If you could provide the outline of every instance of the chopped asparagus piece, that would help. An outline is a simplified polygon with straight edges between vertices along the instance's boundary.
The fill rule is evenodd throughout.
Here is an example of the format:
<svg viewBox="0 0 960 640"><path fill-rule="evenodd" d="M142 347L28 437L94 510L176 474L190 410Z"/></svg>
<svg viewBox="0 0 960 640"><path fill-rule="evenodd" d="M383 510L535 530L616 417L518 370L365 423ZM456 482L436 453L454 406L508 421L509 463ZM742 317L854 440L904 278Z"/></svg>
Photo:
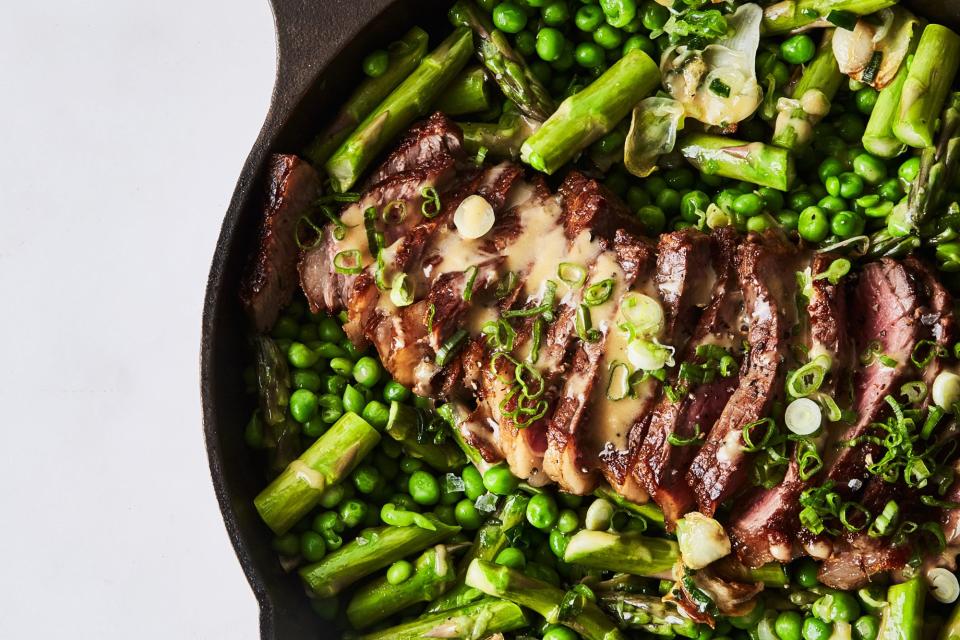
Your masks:
<svg viewBox="0 0 960 640"><path fill-rule="evenodd" d="M625 628L644 630L657 636L666 636L697 637L697 625L694 621L679 614L675 606L664 602L658 597L620 592L606 592L598 594L598 604Z"/></svg>
<svg viewBox="0 0 960 640"><path fill-rule="evenodd" d="M867 124L862 141L865 149L876 156L884 158L894 158L907 148L894 134L893 128L900 107L901 95L913 61L919 38L915 31L913 40L901 66L891 83L881 90Z"/></svg>
<svg viewBox="0 0 960 640"><path fill-rule="evenodd" d="M896 4L898 0L783 0L765 7L761 33L766 36L786 33L806 27L823 25L832 11L847 12L857 15L867 15Z"/></svg>
<svg viewBox="0 0 960 640"><path fill-rule="evenodd" d="M422 514L435 526L433 530L416 526L395 527L389 526L366 530L355 539L316 563L301 567L299 574L312 594L317 597L329 597L335 595L351 584L411 554L421 551L459 532L461 527L447 525L430 514Z"/></svg>
<svg viewBox="0 0 960 640"><path fill-rule="evenodd" d="M400 40L388 47L389 65L382 75L364 80L347 101L327 128L317 136L306 150L305 155L312 164L319 167L323 166L332 154L346 139L358 124L376 108L420 63L427 51L428 39L427 33L418 27L414 27Z"/></svg>
<svg viewBox="0 0 960 640"><path fill-rule="evenodd" d="M255 498L254 504L261 517L272 530L279 535L287 531L319 502L323 490L346 477L379 442L380 434L362 418L348 411L339 420L298 458L294 461Z"/></svg>
<svg viewBox="0 0 960 640"><path fill-rule="evenodd" d="M437 102L436 109L450 116L456 116L481 112L489 110L492 105L492 97L486 81L486 74L480 67L473 67L466 70L452 82L445 92L441 95Z"/></svg>
<svg viewBox="0 0 960 640"><path fill-rule="evenodd" d="M420 459L436 470L446 472L458 470L466 463L466 459L462 452L452 443L446 442L442 444L422 443L418 441L418 421L422 419L417 410L410 406L394 401L391 404L388 422L385 430L388 435L402 444L406 452L412 457Z"/></svg>
<svg viewBox="0 0 960 640"><path fill-rule="evenodd" d="M604 486L597 489L593 494L612 502L622 509L630 512L643 518L650 524L652 524L661 530L665 528L665 519L662 511L654 502L649 502L645 504L639 504L628 500L608 487Z"/></svg>
<svg viewBox="0 0 960 640"><path fill-rule="evenodd" d="M617 533L602 531L580 530L568 542L564 556L564 562L581 564L593 568L624 572L647 577L669 577L670 571L680 556L678 543L667 539L645 537L635 533Z"/></svg>
<svg viewBox="0 0 960 640"><path fill-rule="evenodd" d="M414 575L397 585L390 584L384 576L362 587L355 593L346 610L347 617L354 629L364 629L414 604L433 600L445 592L456 581L456 573L451 559L446 548L441 544L423 553L415 564Z"/></svg>
<svg viewBox="0 0 960 640"><path fill-rule="evenodd" d="M498 565L475 558L469 566L466 577L466 584L494 597L502 598L531 609L541 615L551 624L562 624L574 630L587 640L623 640L624 636L594 602L582 596L575 598L573 603L568 604L566 594L563 590L504 566Z"/></svg>
<svg viewBox="0 0 960 640"><path fill-rule="evenodd" d="M531 71L523 58L510 44L506 34L496 29L488 17L471 0L463 0L455 5L450 11L451 20L455 25L471 28L476 36L476 54L503 92L520 110L523 114L539 122L546 120L553 111L555 107L549 93Z"/></svg>
<svg viewBox="0 0 960 640"><path fill-rule="evenodd" d="M747 143L720 136L695 133L686 135L680 142L681 153L692 165L705 174L722 176L784 191L789 189L795 176L793 157L787 149L757 142Z"/></svg>
<svg viewBox="0 0 960 640"><path fill-rule="evenodd" d="M904 83L896 121L893 129L896 136L901 142L910 146L921 148L933 145L937 121L960 64L960 36L942 25L931 24L924 29Z"/></svg>
<svg viewBox="0 0 960 640"><path fill-rule="evenodd" d="M521 147L521 159L537 170L551 174L595 141L610 131L627 116L638 102L656 88L660 80L660 73L656 64L642 51L635 49L624 56L592 83L579 92L566 99L552 116Z"/></svg>
<svg viewBox="0 0 960 640"><path fill-rule="evenodd" d="M420 640L424 638L453 638L476 639L492 637L496 634L512 631L529 625L526 615L516 604L502 600L490 598L460 608L437 614L427 615L397 626L360 636L357 640Z"/></svg>
<svg viewBox="0 0 960 640"><path fill-rule="evenodd" d="M482 149L486 149L488 157L502 160L519 158L521 146L539 127L539 123L513 110L505 110L498 123L464 123L460 125L463 131L465 148L470 153L477 153Z"/></svg>
<svg viewBox="0 0 960 640"><path fill-rule="evenodd" d="M940 631L938 636L938 640L960 640L960 602L954 606L954 607L949 618Z"/></svg>
<svg viewBox="0 0 960 640"><path fill-rule="evenodd" d="M921 640L923 633L924 602L926 593L926 587L922 578L918 576L904 583L892 585L888 591L888 605L884 610L881 621L877 640Z"/></svg>
<svg viewBox="0 0 960 640"><path fill-rule="evenodd" d="M912 183L903 216L904 224L914 233L918 233L923 225L940 212L947 192L952 186L957 173L957 166L960 159L960 93L952 93L941 118L942 124L939 141L936 147L927 147L922 153L919 173Z"/></svg>
<svg viewBox="0 0 960 640"><path fill-rule="evenodd" d="M334 189L339 192L345 192L353 186L370 164L397 135L417 118L424 115L436 98L449 84L468 62L473 44L472 32L465 28L459 28L423 59L419 65L351 134L328 160L325 167Z"/></svg>

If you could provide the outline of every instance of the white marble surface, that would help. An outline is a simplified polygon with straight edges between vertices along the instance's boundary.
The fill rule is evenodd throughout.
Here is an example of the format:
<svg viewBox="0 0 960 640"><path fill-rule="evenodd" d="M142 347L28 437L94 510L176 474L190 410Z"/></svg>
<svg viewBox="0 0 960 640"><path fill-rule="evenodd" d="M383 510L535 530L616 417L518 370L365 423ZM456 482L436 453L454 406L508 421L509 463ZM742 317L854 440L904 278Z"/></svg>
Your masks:
<svg viewBox="0 0 960 640"><path fill-rule="evenodd" d="M0 638L231 638L257 638L257 609L223 529L209 478L201 434L198 362L200 319L206 277L220 223L242 164L268 107L274 64L273 22L266 0L170 0L158 3L111 0L0 3L0 332L2 344L0 375L0 577Z"/></svg>

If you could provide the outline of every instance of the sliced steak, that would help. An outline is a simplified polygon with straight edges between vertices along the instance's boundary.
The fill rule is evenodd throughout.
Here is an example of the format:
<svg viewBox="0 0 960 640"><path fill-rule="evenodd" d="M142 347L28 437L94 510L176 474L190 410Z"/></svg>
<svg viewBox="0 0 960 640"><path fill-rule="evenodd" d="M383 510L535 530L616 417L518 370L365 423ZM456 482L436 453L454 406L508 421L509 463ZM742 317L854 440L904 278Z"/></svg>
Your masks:
<svg viewBox="0 0 960 640"><path fill-rule="evenodd" d="M621 298L632 286L641 272L647 279L653 263L653 248L626 231L619 230L612 250L604 251L596 262L586 286L606 280L612 280L612 292L608 301L589 309L593 328L600 333L595 341L580 341L574 351L572 365L565 375L565 380L548 426L548 446L544 459L544 470L563 490L580 495L590 493L598 484L601 455L610 443L625 442L636 415L632 398L612 399L608 397L608 380L615 362L625 362L624 343L615 324Z"/></svg>
<svg viewBox="0 0 960 640"><path fill-rule="evenodd" d="M824 584L835 589L852 590L861 587L870 582L871 577L879 573L903 567L909 558L910 550L907 545L897 547L891 546L887 540L871 538L866 536L859 536L849 541L840 540L836 545L833 552L822 564L817 578Z"/></svg>
<svg viewBox="0 0 960 640"><path fill-rule="evenodd" d="M794 449L784 480L777 486L768 490L758 490L747 500L742 509L736 509L728 529L737 555L744 564L751 567L758 567L769 562L789 562L801 553L796 536L801 527L798 516L800 495L809 484L801 478L798 458L799 452ZM803 322L805 326L807 361L812 362L818 357L827 356L831 364L818 391L834 397L843 397L848 376L854 362L854 350L847 333L847 313L844 283L833 284L823 276L837 257L829 254L814 254L810 263L810 284ZM822 451L831 427L825 424L822 435L810 444Z"/></svg>
<svg viewBox="0 0 960 640"><path fill-rule="evenodd" d="M260 227L257 248L251 258L240 291L241 300L256 330L260 332L268 332L278 317L280 309L290 302L297 285L297 259L299 251L295 237L297 225L302 216L309 214L321 189L321 178L307 162L294 155L273 154L269 159L263 218Z"/></svg>
<svg viewBox="0 0 960 640"><path fill-rule="evenodd" d="M665 334L678 353L682 353L697 325L702 311L711 301L717 273L711 261L712 245L710 236L692 229L662 234L658 240L656 282L658 291L663 304L665 316Z"/></svg>
<svg viewBox="0 0 960 640"><path fill-rule="evenodd" d="M749 322L748 338L750 350L742 370L739 384L691 465L686 476L697 498L701 513L712 515L720 504L740 489L747 475L751 457L743 449L742 428L747 425L767 416L773 403L781 393L784 374L784 363L788 356L790 338L797 316L795 297L797 261L797 250L776 232L768 232L762 235L751 234L738 249L738 275L745 302L745 315Z"/></svg>
<svg viewBox="0 0 960 640"><path fill-rule="evenodd" d="M457 158L462 161L466 160L461 133L458 126L441 112L436 112L427 119L413 125L404 138L367 180L367 185L373 186L393 175L421 167L439 157L447 156Z"/></svg>
<svg viewBox="0 0 960 640"><path fill-rule="evenodd" d="M686 392L673 399L667 394L662 395L652 414L651 421L638 457L635 473L653 499L662 509L670 526L695 504L695 498L684 476L697 450L695 444L675 445L670 443L670 435L683 439L693 438L698 426L703 434L709 433L738 384L738 371L728 377L716 377L713 381L701 383L678 382L676 373L670 378L673 389L686 385ZM739 289L734 259L737 239L732 229L725 228L714 231L711 241L712 264L695 275L712 272L712 276L702 278L713 283L709 305L703 313L681 358L680 362L695 362L698 347L716 345L738 352L742 341L741 318L743 299ZM661 282L673 282L675 278L661 278ZM665 264L661 252L660 265Z"/></svg>
<svg viewBox="0 0 960 640"><path fill-rule="evenodd" d="M840 442L827 448L825 459L825 478L835 483L836 490L847 497L858 491L869 478L866 468L866 457L876 453L873 446L864 444L856 447L845 446L841 443L851 441L865 434L871 425L889 408L884 398L888 395L896 395L912 367L910 359L916 345L923 335L920 311L924 303L920 286L914 273L902 264L889 258L864 266L850 302L850 333L854 337L856 353L879 350L886 358L874 357L871 363L856 367L853 383L855 396L854 409L858 419L841 435ZM891 367L887 357L896 362Z"/></svg>

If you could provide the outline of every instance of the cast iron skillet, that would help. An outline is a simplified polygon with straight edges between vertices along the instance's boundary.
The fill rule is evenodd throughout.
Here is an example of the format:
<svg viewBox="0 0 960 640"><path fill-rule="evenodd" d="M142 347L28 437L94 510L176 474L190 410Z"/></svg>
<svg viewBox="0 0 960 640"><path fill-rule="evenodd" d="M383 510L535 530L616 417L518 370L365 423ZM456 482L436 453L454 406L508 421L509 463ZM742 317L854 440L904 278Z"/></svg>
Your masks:
<svg viewBox="0 0 960 640"><path fill-rule="evenodd" d="M273 152L297 153L317 133L357 82L361 57L395 39L416 23L437 35L445 29L446 0L271 0L277 33L278 69L270 108L258 138L242 170L223 224L212 262L205 299L201 349L201 388L205 439L213 483L230 539L260 606L261 637L265 639L335 638L340 635L330 626L321 624L310 610L298 579L283 572L271 547L271 536L256 514L251 501L264 484L256 462L244 444L242 432L253 407L243 388L242 371L248 360L245 339L247 324L237 294L245 260L252 245L261 210L261 173L268 155ZM904 4L928 19L960 28L960 0L908 0Z"/></svg>

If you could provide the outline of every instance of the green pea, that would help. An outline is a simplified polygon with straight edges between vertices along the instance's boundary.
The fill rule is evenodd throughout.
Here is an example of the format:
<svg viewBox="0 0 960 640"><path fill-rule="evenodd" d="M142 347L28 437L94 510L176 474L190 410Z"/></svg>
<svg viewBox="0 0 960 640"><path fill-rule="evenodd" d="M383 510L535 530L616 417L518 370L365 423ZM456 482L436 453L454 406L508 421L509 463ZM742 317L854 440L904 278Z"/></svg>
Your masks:
<svg viewBox="0 0 960 640"><path fill-rule="evenodd" d="M528 30L525 30L515 35L514 44L515 48L521 55L529 57L535 54L536 38L532 32Z"/></svg>
<svg viewBox="0 0 960 640"><path fill-rule="evenodd" d="M600 5L606 17L607 23L615 27L620 28L627 27L634 20L637 15L637 6L635 0L600 0Z"/></svg>
<svg viewBox="0 0 960 640"><path fill-rule="evenodd" d="M626 195L626 201L630 209L637 212L641 207L649 205L651 202L651 198L643 188L633 185L628 188Z"/></svg>
<svg viewBox="0 0 960 640"><path fill-rule="evenodd" d="M859 604L854 595L846 592L836 592L824 597L830 598L829 611L830 621L852 623L859 617L861 612Z"/></svg>
<svg viewBox="0 0 960 640"><path fill-rule="evenodd" d="M781 191L767 187L762 187L757 192L763 201L765 209L772 213L776 213L782 209L784 205L784 197Z"/></svg>
<svg viewBox="0 0 960 640"><path fill-rule="evenodd" d="M864 615L857 619L853 624L854 638L857 640L876 640L879 633L879 621L877 617L869 615Z"/></svg>
<svg viewBox="0 0 960 640"><path fill-rule="evenodd" d="M658 234L664 227L666 219L664 212L660 207L654 206L645 206L640 208L637 214L646 231L652 235Z"/></svg>
<svg viewBox="0 0 960 640"><path fill-rule="evenodd" d="M543 61L552 62L559 59L563 51L565 43L565 39L561 31L551 27L547 27L540 30L537 35L536 48L537 54Z"/></svg>
<svg viewBox="0 0 960 640"><path fill-rule="evenodd" d="M648 194L654 199L658 193L664 189L669 188L664 178L659 175L653 175L645 180L643 184Z"/></svg>
<svg viewBox="0 0 960 640"><path fill-rule="evenodd" d="M695 183L695 176L691 170L684 168L678 168L665 171L663 176L666 183L670 188L680 191L692 189Z"/></svg>
<svg viewBox="0 0 960 640"><path fill-rule="evenodd" d="M303 424L302 433L305 437L314 439L318 438L325 433L328 427L328 423L323 420L321 416L315 416Z"/></svg>
<svg viewBox="0 0 960 640"><path fill-rule="evenodd" d="M920 167L920 156L914 156L903 162L898 169L898 174L901 179L908 183L912 183L916 178L919 173Z"/></svg>
<svg viewBox="0 0 960 640"><path fill-rule="evenodd" d="M846 239L854 236L861 232L863 228L863 220L855 213L851 211L843 211L836 213L831 221L831 229L832 233L842 239Z"/></svg>
<svg viewBox="0 0 960 640"><path fill-rule="evenodd" d="M587 4L578 9L575 15L575 24L578 29L587 32L592 32L604 22L605 18L603 11L598 5L592 4Z"/></svg>
<svg viewBox="0 0 960 640"><path fill-rule="evenodd" d="M864 210L864 215L869 218L873 218L880 219L887 218L894 209L894 203L889 201L884 201L874 206L866 207Z"/></svg>
<svg viewBox="0 0 960 640"><path fill-rule="evenodd" d="M710 197L703 191L695 190L697 191L691 191L682 196L680 207L680 213L683 219L691 223L697 223L710 204Z"/></svg>
<svg viewBox="0 0 960 640"><path fill-rule="evenodd" d="M605 61L605 54L603 49L597 44L588 42L578 44L575 50L575 57L578 64L583 67L587 68L591 68L599 66Z"/></svg>
<svg viewBox="0 0 960 640"><path fill-rule="evenodd" d="M557 529L550 530L548 541L550 548L554 555L562 560L567 546L569 542L570 537Z"/></svg>
<svg viewBox="0 0 960 640"><path fill-rule="evenodd" d="M411 496L418 504L425 505L434 505L440 500L440 489L438 481L429 472L422 470L418 470L411 475L408 484L408 490Z"/></svg>
<svg viewBox="0 0 960 640"><path fill-rule="evenodd" d="M352 474L352 479L355 489L363 494L369 494L375 491L378 485L381 481L381 477L379 471L371 465L365 464L359 466Z"/></svg>
<svg viewBox="0 0 960 640"><path fill-rule="evenodd" d="M559 516L559 508L554 498L550 494L544 493L533 496L527 504L526 513L526 519L532 526L538 529L545 530L549 529L555 525Z"/></svg>
<svg viewBox="0 0 960 640"><path fill-rule="evenodd" d="M343 392L342 403L345 411L361 414L366 403L366 400L362 392L352 385L348 384Z"/></svg>
<svg viewBox="0 0 960 640"><path fill-rule="evenodd" d="M794 580L802 587L806 589L811 589L819 585L818 575L819 567L818 563L810 558L803 558L797 562L794 571Z"/></svg>
<svg viewBox="0 0 960 640"><path fill-rule="evenodd" d="M577 509L583 504L584 500L583 496L576 495L571 493L561 492L557 496L560 504L564 507L570 509Z"/></svg>
<svg viewBox="0 0 960 640"><path fill-rule="evenodd" d="M781 57L787 62L795 65L804 64L812 60L816 52L816 45L811 37L803 34L799 34L791 37L782 42L780 48Z"/></svg>
<svg viewBox="0 0 960 640"><path fill-rule="evenodd" d="M356 499L352 499L346 501L340 505L339 514L346 527L351 528L358 526L366 519L368 511L368 506L362 501Z"/></svg>
<svg viewBox="0 0 960 640"><path fill-rule="evenodd" d="M493 22L497 29L512 34L522 31L526 25L527 21L527 16L520 7L512 2L502 2L495 7L492 14Z"/></svg>
<svg viewBox="0 0 960 640"><path fill-rule="evenodd" d="M330 364L331 369L338 374L348 378L352 376L354 365L352 361L344 357L335 357L331 359Z"/></svg>
<svg viewBox="0 0 960 640"><path fill-rule="evenodd" d="M608 50L616 49L622 45L623 39L622 32L616 28L608 24L604 24L593 31L593 39L595 43Z"/></svg>
<svg viewBox="0 0 960 640"><path fill-rule="evenodd" d="M614 193L622 197L625 193L627 189L627 177L621 173L614 173L608 177L604 183L607 188Z"/></svg>
<svg viewBox="0 0 960 640"><path fill-rule="evenodd" d="M308 562L317 562L325 556L326 552L326 544L324 539L321 535L314 531L309 530L301 534L299 542L299 547L300 555Z"/></svg>
<svg viewBox="0 0 960 640"><path fill-rule="evenodd" d="M333 394L324 394L319 397L318 402L321 409L320 414L320 418L322 422L328 425L335 423L342 415L344 407L341 397Z"/></svg>
<svg viewBox="0 0 960 640"><path fill-rule="evenodd" d="M511 474L509 467L503 464L499 464L488 469L483 475L483 484L488 491L497 495L508 495L517 489L519 482L517 478Z"/></svg>
<svg viewBox="0 0 960 640"><path fill-rule="evenodd" d="M455 507L455 517L458 524L465 529L472 530L479 528L482 522L482 518L480 513L476 508L473 501L469 499L465 499L458 502Z"/></svg>
<svg viewBox="0 0 960 640"><path fill-rule="evenodd" d="M801 640L802 636L802 632L803 618L801 614L795 611L784 611L779 614L776 619L774 625L774 629L780 640Z"/></svg>
<svg viewBox="0 0 960 640"><path fill-rule="evenodd" d="M842 198L832 195L828 195L819 201L817 205L820 208L830 213L837 213L848 208L847 202Z"/></svg>
<svg viewBox="0 0 960 640"><path fill-rule="evenodd" d="M382 50L378 50L373 52L364 58L362 65L365 74L374 78L382 76L386 71L389 66L389 56L387 52Z"/></svg>
<svg viewBox="0 0 960 640"><path fill-rule="evenodd" d="M798 221L798 231L802 239L816 243L823 241L826 237L829 231L829 222L826 213L820 207L812 206L803 210Z"/></svg>
<svg viewBox="0 0 960 640"><path fill-rule="evenodd" d="M388 502L393 503L399 509L410 511L418 512L421 510L419 505L414 501L412 497L405 493L395 493L390 496ZM405 486L409 479L405 479L402 484Z"/></svg>
<svg viewBox="0 0 960 640"><path fill-rule="evenodd" d="M297 370L292 373L292 381L294 389L306 389L315 392L319 391L323 382L320 376L317 372L310 370Z"/></svg>
<svg viewBox="0 0 960 640"><path fill-rule="evenodd" d="M832 633L832 626L814 617L807 617L804 621L802 628L802 636L804 640L828 640Z"/></svg>
<svg viewBox="0 0 960 640"><path fill-rule="evenodd" d="M291 394L289 402L290 413L297 422L305 423L316 415L319 406L317 395L308 389L298 389Z"/></svg>
<svg viewBox="0 0 960 640"><path fill-rule="evenodd" d="M600 138L596 144L597 151L602 154L621 153L625 142L625 133L620 129L614 129L614 130ZM625 181L627 178L620 173L612 174L621 178Z"/></svg>
<svg viewBox="0 0 960 640"><path fill-rule="evenodd" d="M461 472L461 477L463 481L465 495L471 500L475 500L484 494L486 490L484 486L482 474L472 465L467 465Z"/></svg>
<svg viewBox="0 0 960 640"><path fill-rule="evenodd" d="M388 583L392 585L398 585L409 579L413 573L413 567L411 563L405 560L399 560L391 565L386 572L386 578Z"/></svg>
<svg viewBox="0 0 960 640"><path fill-rule="evenodd" d="M558 0L548 4L543 8L541 13L544 23L550 26L556 27L561 26L568 21L570 17L569 10L567 3L562 0Z"/></svg>
<svg viewBox="0 0 960 640"><path fill-rule="evenodd" d="M838 176L844 171L844 164L837 159L832 157L827 157L820 165L818 169L818 174L821 180L825 185L828 178Z"/></svg>
<svg viewBox="0 0 960 640"><path fill-rule="evenodd" d="M328 316L322 316L317 323L318 333L318 338L324 342L335 343L345 339L346 335L338 321Z"/></svg>
<svg viewBox="0 0 960 640"><path fill-rule="evenodd" d="M424 464L422 460L404 455L400 462L400 470L407 474L412 474L415 472L424 468Z"/></svg>
<svg viewBox="0 0 960 640"><path fill-rule="evenodd" d="M565 39L564 41L560 56L552 62L553 68L561 72L569 71L575 64L575 49L573 43ZM563 91L565 87L569 86L571 83L570 79L564 78L562 84L557 92L558 94Z"/></svg>
<svg viewBox="0 0 960 640"><path fill-rule="evenodd" d="M299 335L299 324L295 319L285 316L281 316L275 324L271 334L274 338L283 339L296 339Z"/></svg>
<svg viewBox="0 0 960 640"><path fill-rule="evenodd" d="M816 205L818 198L814 197L812 194L805 191L800 191L789 194L788 198L789 208L800 212L808 207Z"/></svg>
<svg viewBox="0 0 960 640"><path fill-rule="evenodd" d="M389 408L381 402L375 400L366 404L360 416L372 426L379 430L385 428L389 420Z"/></svg>
<svg viewBox="0 0 960 640"><path fill-rule="evenodd" d="M790 71L787 65L780 61L776 61L773 66L772 70L772 74L777 87L783 87L788 83L790 76Z"/></svg>
<svg viewBox="0 0 960 640"><path fill-rule="evenodd" d="M670 11L665 7L652 0L645 1L641 13L641 20L644 27L649 31L660 31L670 18Z"/></svg>
<svg viewBox="0 0 960 640"><path fill-rule="evenodd" d="M748 232L754 232L761 233L777 226L777 222L768 214L763 214L748 218L746 224L746 228Z"/></svg>
<svg viewBox="0 0 960 640"><path fill-rule="evenodd" d="M639 50L651 57L656 57L656 48L653 42L648 36L637 34L628 38L623 44L621 54L625 56L632 51Z"/></svg>
<svg viewBox="0 0 960 640"><path fill-rule="evenodd" d="M315 324L305 324L300 327L297 339L301 342L306 343L317 341L319 340L319 333Z"/></svg>
<svg viewBox="0 0 960 640"><path fill-rule="evenodd" d="M747 193L737 197L732 204L733 211L747 217L756 216L762 212L764 204L760 196L753 193Z"/></svg>
<svg viewBox="0 0 960 640"><path fill-rule="evenodd" d="M799 214L792 210L786 209L778 212L776 218L781 227L789 231L795 230L798 228L799 220Z"/></svg>
<svg viewBox="0 0 960 640"><path fill-rule="evenodd" d="M886 178L887 172L886 166L882 161L867 153L863 153L855 157L853 161L853 169L855 174L871 185L876 185Z"/></svg>
<svg viewBox="0 0 960 640"><path fill-rule="evenodd" d="M580 636L576 632L569 628L559 624L551 624L543 631L542 640L579 640Z"/></svg>
<svg viewBox="0 0 960 640"><path fill-rule="evenodd" d="M347 492L344 485L340 484L336 484L325 488L321 494L319 504L325 509L332 509L338 505L344 498Z"/></svg>
<svg viewBox="0 0 960 640"><path fill-rule="evenodd" d="M288 349L287 354L288 360L291 365L298 368L305 369L312 367L316 364L320 357L307 346L299 342L293 342Z"/></svg>
<svg viewBox="0 0 960 640"><path fill-rule="evenodd" d="M275 551L281 555L286 556L295 556L299 553L300 547L299 537L294 533L288 533L284 535L275 537L272 542L272 546Z"/></svg>
<svg viewBox="0 0 960 640"><path fill-rule="evenodd" d="M530 63L530 68L532 73L540 82L545 84L550 82L553 71L549 64L548 64L542 60L536 60ZM537 49L538 53L539 56L539 49Z"/></svg>
<svg viewBox="0 0 960 640"><path fill-rule="evenodd" d="M871 87L865 87L858 90L855 95L854 99L856 107L862 114L867 115L871 114L876 104L879 95L877 91Z"/></svg>
<svg viewBox="0 0 960 640"><path fill-rule="evenodd" d="M523 553L518 549L512 547L508 547L499 552L495 559L495 563L518 570L523 570L526 565L526 559Z"/></svg>
<svg viewBox="0 0 960 640"><path fill-rule="evenodd" d="M404 402L410 398L411 391L399 383L391 380L384 385L383 396L384 400L388 402Z"/></svg>
<svg viewBox="0 0 960 640"><path fill-rule="evenodd" d="M880 184L877 188L877 194L884 199L893 202L899 201L905 194L898 178L890 178L880 183Z"/></svg>
<svg viewBox="0 0 960 640"><path fill-rule="evenodd" d="M359 359L353 367L353 377L359 384L372 389L380 380L382 376L383 370L377 360L368 356L364 356Z"/></svg>
<svg viewBox="0 0 960 640"><path fill-rule="evenodd" d="M559 514L556 524L557 529L564 533L571 533L575 531L579 528L579 517L575 511L571 509L563 509Z"/></svg>
<svg viewBox="0 0 960 640"><path fill-rule="evenodd" d="M849 112L840 116L837 122L837 131L841 138L848 143L856 143L860 141L865 130L865 126L862 119L855 114Z"/></svg>

